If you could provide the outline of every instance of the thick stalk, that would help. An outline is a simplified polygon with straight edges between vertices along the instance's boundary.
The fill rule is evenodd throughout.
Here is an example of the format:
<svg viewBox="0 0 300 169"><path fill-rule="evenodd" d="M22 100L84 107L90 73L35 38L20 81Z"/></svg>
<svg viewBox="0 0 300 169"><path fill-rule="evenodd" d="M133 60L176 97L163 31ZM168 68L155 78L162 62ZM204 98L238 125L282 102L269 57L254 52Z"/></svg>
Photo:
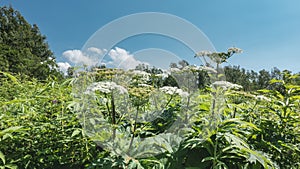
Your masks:
<svg viewBox="0 0 300 169"><path fill-rule="evenodd" d="M136 132L137 121L139 109L139 106L137 106L135 117L134 121L134 125L132 135L129 146L128 150L129 152L131 148L134 140L135 130Z"/></svg>
<svg viewBox="0 0 300 169"><path fill-rule="evenodd" d="M110 94L112 94L111 97L111 104L112 108L111 112L111 116L113 128L113 139L115 139L116 133L115 124L116 126L116 113L114 99L113 92Z"/></svg>

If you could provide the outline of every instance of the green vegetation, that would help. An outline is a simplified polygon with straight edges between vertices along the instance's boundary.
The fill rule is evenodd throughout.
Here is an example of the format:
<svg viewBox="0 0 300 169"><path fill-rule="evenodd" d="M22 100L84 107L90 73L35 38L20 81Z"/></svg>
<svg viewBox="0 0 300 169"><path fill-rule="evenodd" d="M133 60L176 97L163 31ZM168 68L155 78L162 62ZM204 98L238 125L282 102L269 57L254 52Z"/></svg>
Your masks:
<svg viewBox="0 0 300 169"><path fill-rule="evenodd" d="M41 34L37 25L30 25L21 15L18 11L16 11L11 7L0 7L0 70L2 71L22 74L37 78L43 80L47 78L49 74L60 76L56 69L57 65L56 65L53 54L45 41L46 37Z"/></svg>
<svg viewBox="0 0 300 169"><path fill-rule="evenodd" d="M197 102L201 103L193 110L199 115L194 119L193 128L176 147L172 147L173 138L169 135L163 135L157 140L157 144L168 144L162 153L151 157L139 158L121 156L98 146L94 141L101 138L88 137L77 116L76 106L78 99L72 97L72 89L76 83L76 79L71 78L61 81L49 78L45 82L40 82L34 79L25 79L18 76L2 72L1 77L0 99L1 115L0 131L1 141L0 152L1 158L0 165L7 168L13 168L17 166L21 168L173 168L290 168L299 168L300 155L299 149L300 141L299 132L300 94L299 75L293 75L287 71L283 71L281 80L273 79L268 84L274 89L265 89L249 92L233 88L225 91L225 107L220 111L220 115L215 128L207 128L205 121L211 122L211 95L208 91L213 91L207 86L199 90L197 96ZM121 128L129 129L131 137L135 139L155 136L165 131L176 115L180 117L180 111L184 109L184 103L180 100L180 96L174 93L176 97L164 107L164 112L151 122L147 121L137 123L134 119L129 120L126 116L120 116L117 106L114 116L112 109L107 109L106 105L99 102L103 97L109 99L111 96L99 91L97 95L98 108L101 112L101 116L107 118L108 122ZM134 76L131 84L125 86L129 93L133 107L147 107L147 94L163 83L158 81L154 73L150 75L148 80L139 75ZM110 79L119 71L107 69L97 70L97 79L102 81ZM147 89L138 87L142 83L154 84ZM125 144L120 147L128 148L129 144ZM114 103L110 102L109 107L112 108Z"/></svg>
<svg viewBox="0 0 300 169"><path fill-rule="evenodd" d="M264 70L257 73L253 71L248 72L238 67L225 67L223 75L219 66L234 54L241 52L236 48L230 48L227 52L217 53L198 53L197 57L209 56L218 64L216 71L209 67L199 67L191 66L185 61L170 66L177 69L170 75L164 75L163 71L139 65L137 69L125 72L121 70L104 68L95 69L90 72L72 72L76 76L63 79L49 65L54 66L55 62L47 58L53 56L36 26L30 26L13 8L1 7L0 12L0 43L0 168L26 168L30 169L51 168L63 168L152 169L257 169L269 168L296 169L300 168L300 75L275 69L270 73ZM178 121L182 122L174 129L181 132L180 138L165 131ZM155 114L155 118L148 120L145 114ZM220 77L225 77L228 81L215 81ZM85 116L88 109L94 116ZM104 123L111 130L102 130ZM138 153L134 152L135 147L140 144ZM190 128L185 127L186 122L190 122ZM109 143L118 143L110 147ZM147 151L151 156L143 155ZM155 103L153 98L160 98ZM154 148L161 153L153 152ZM100 147L99 142L106 145Z"/></svg>

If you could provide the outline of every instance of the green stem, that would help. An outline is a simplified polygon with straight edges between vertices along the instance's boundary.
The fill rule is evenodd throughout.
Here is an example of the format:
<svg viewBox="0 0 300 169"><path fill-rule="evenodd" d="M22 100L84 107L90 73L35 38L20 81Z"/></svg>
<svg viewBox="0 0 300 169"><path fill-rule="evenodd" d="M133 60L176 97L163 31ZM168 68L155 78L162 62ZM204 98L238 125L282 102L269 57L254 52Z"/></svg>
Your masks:
<svg viewBox="0 0 300 169"><path fill-rule="evenodd" d="M213 169L217 166L217 160L218 162L217 157L217 153L218 139L217 140L218 127L216 130L216 140L214 146L214 150L213 154L214 152L213 157Z"/></svg>
<svg viewBox="0 0 300 169"><path fill-rule="evenodd" d="M173 96L172 94L170 98L164 107L163 109L165 109L169 104L173 98Z"/></svg>
<svg viewBox="0 0 300 169"><path fill-rule="evenodd" d="M133 130L132 135L129 146L128 151L131 149L134 139L134 137L137 125L137 121L139 109L139 106L137 106L137 108L134 121L134 126Z"/></svg>
<svg viewBox="0 0 300 169"><path fill-rule="evenodd" d="M113 128L113 141L115 139L116 133L115 125L116 123L116 113L114 100L113 93L111 93L111 104L112 108L111 112L111 116Z"/></svg>

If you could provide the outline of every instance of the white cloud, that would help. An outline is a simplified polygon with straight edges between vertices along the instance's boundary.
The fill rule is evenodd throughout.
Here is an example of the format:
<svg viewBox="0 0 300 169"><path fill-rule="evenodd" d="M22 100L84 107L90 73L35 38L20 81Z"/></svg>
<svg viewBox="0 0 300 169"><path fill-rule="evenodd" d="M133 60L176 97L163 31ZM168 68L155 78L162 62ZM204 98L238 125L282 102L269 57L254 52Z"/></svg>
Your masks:
<svg viewBox="0 0 300 169"><path fill-rule="evenodd" d="M67 62L58 62L57 65L58 65L58 69L62 72L65 74L63 75L67 75L67 71L69 67L70 69L71 65Z"/></svg>
<svg viewBox="0 0 300 169"><path fill-rule="evenodd" d="M107 49L100 49L95 47L91 47L84 51L84 52L80 50L68 50L64 52L63 51L63 56L67 59L73 64L77 65L81 65L94 66L100 63L108 66L115 67L116 67L127 70L129 69L133 69L140 64L148 64L135 59L134 56L124 49L116 47L115 49L111 49L108 53L109 59L103 60L104 55L107 53Z"/></svg>
<svg viewBox="0 0 300 169"><path fill-rule="evenodd" d="M115 49L110 50L108 55L111 57L112 61L108 63L119 68L122 68L126 70L131 69L133 69L140 64L144 63L140 61L139 61L134 58L134 56L124 49L116 47Z"/></svg>
<svg viewBox="0 0 300 169"><path fill-rule="evenodd" d="M68 50L64 52L63 53L63 57L67 58L69 61L73 63L78 65L83 64L88 66L92 66L97 64L98 59L94 57L90 57L84 53L80 50Z"/></svg>
<svg viewBox="0 0 300 169"><path fill-rule="evenodd" d="M101 49L95 47L91 47L87 49L87 51L94 54L98 54L98 55L102 56L108 51L105 49L101 50Z"/></svg>

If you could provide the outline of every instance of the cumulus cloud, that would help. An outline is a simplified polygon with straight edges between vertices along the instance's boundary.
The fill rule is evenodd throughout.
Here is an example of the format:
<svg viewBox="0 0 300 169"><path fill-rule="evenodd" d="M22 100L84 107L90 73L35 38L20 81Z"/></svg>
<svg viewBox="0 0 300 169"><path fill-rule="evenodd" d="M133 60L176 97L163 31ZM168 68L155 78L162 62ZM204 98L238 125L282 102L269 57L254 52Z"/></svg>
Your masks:
<svg viewBox="0 0 300 169"><path fill-rule="evenodd" d="M96 54L100 56L102 56L108 51L105 49L100 49L95 47L91 47L87 49L88 52L92 54Z"/></svg>
<svg viewBox="0 0 300 169"><path fill-rule="evenodd" d="M68 50L64 52L63 53L63 57L64 57L70 61L71 62L77 65L83 65L92 66L96 65L98 60L94 57L89 57L91 56L87 55L80 50Z"/></svg>
<svg viewBox="0 0 300 169"><path fill-rule="evenodd" d="M116 48L109 51L108 55L111 57L112 61L109 62L110 65L113 65L119 68L122 68L126 70L131 69L133 69L140 64L143 64L143 62L139 61L134 58L134 56L124 49L116 47Z"/></svg>
<svg viewBox="0 0 300 169"><path fill-rule="evenodd" d="M69 67L70 69L71 65L67 62L59 62L57 63L59 71L63 72L65 76L66 74L67 76L67 71Z"/></svg>
<svg viewBox="0 0 300 169"><path fill-rule="evenodd" d="M135 59L134 56L124 49L117 47L109 51L109 53L107 49L100 49L95 47L91 47L84 51L78 50L68 50L64 52L63 53L63 57L64 57L69 60L72 64L79 65L95 66L101 62L102 65L106 65L109 67L116 67L127 70L129 69L133 69L140 64L148 64ZM109 58L104 59L104 55L108 56Z"/></svg>

